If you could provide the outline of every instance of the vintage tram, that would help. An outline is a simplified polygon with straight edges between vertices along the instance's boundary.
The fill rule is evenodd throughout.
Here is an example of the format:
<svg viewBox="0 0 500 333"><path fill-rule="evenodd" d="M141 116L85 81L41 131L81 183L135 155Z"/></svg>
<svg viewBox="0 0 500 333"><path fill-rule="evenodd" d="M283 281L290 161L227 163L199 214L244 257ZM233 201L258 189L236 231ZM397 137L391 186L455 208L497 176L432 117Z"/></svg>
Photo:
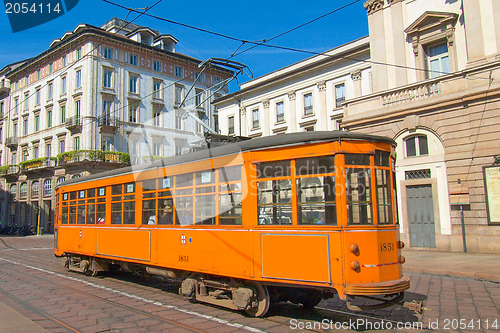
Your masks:
<svg viewBox="0 0 500 333"><path fill-rule="evenodd" d="M245 311L252 316L264 316L273 302L289 301L310 307L336 294L352 308L365 309L350 303L356 297L366 297L380 302L367 308L386 306L401 301L404 290L409 289L409 279L402 275L402 248L395 211L394 170L394 142L389 138L346 132L335 131L294 133L248 140L67 181L57 187L55 238L54 252L68 269L93 274L119 267L126 271L154 274L181 281L180 294L199 301Z"/></svg>

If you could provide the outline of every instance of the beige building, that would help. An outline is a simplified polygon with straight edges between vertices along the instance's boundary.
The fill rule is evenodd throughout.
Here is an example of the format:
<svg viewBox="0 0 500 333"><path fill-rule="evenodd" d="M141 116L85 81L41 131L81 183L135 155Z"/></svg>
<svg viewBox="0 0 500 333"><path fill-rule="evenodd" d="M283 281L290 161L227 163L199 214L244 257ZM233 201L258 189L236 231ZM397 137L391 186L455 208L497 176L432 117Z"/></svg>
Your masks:
<svg viewBox="0 0 500 333"><path fill-rule="evenodd" d="M334 111L341 119L341 127L346 130L389 136L397 141L396 181L398 198L398 214L403 240L411 247L444 251L484 253L500 253L500 22L500 2L493 0L436 1L418 0L370 0L365 2L369 25L369 56L366 61L356 61L350 66L363 66L362 80L368 77L368 86L358 94L347 94L342 109ZM217 104L220 108L221 123L231 121L223 118L234 116L235 122L234 128L248 128L248 125L236 123L239 114L234 104L231 108L229 97L223 97ZM285 84L279 82L280 76L271 74L266 75L268 90L256 92L252 99L265 101ZM297 125L285 127L285 131L299 131L302 127L296 122L297 116L289 115L286 121ZM307 72L297 80L314 81L315 72ZM271 129L274 122L273 108L269 108L265 113L270 120ZM336 128L320 122L315 130ZM247 107L245 95L239 92L234 94ZM335 98L335 92L327 89L327 100ZM309 59L289 67L300 67L312 59ZM326 111L333 115L333 111L327 101ZM271 135L279 132L267 131L262 135ZM253 131L245 132L240 134L252 136ZM221 126L224 134L231 131ZM330 73L342 72L341 67ZM242 93L249 91L242 86ZM246 85L251 86L257 79Z"/></svg>
<svg viewBox="0 0 500 333"><path fill-rule="evenodd" d="M176 52L175 48L177 41L172 35L163 35L154 30L113 18L100 28L84 24L54 40L45 52L14 66L8 66L0 72L0 102L4 109L1 127L2 146L1 150L0 184L7 193L2 200L0 219L2 225L35 225L40 218L42 228L48 231L53 224L54 187L65 180L120 167L125 165L142 163L158 157L176 156L190 150L191 144L197 144L203 136L204 128L191 117L187 117L186 111L213 127L217 125L215 109L210 105L210 100L228 92L224 80L232 76L232 71L214 66L201 73L198 67L201 61Z"/></svg>

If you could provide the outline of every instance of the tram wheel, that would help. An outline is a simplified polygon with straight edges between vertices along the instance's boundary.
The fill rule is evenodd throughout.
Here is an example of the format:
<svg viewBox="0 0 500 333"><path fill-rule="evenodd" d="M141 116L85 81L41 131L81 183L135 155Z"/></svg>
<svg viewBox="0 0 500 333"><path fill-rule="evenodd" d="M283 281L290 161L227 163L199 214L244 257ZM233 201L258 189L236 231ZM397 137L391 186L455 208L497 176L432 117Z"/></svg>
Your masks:
<svg viewBox="0 0 500 333"><path fill-rule="evenodd" d="M311 309L320 303L322 299L321 293L319 291L315 290L311 290L307 295L301 302L304 308L309 309Z"/></svg>
<svg viewBox="0 0 500 333"><path fill-rule="evenodd" d="M270 306L271 300L267 287L258 282L252 282L247 282L247 285L254 288L257 292L257 306L246 310L245 311L247 314L253 317L263 317L268 311Z"/></svg>

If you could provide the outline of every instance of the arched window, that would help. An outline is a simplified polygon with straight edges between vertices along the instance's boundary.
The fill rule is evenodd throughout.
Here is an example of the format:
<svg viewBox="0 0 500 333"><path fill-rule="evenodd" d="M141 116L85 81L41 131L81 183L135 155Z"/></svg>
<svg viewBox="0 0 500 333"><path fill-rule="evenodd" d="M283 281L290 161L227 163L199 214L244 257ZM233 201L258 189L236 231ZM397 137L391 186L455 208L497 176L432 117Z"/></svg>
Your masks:
<svg viewBox="0 0 500 333"><path fill-rule="evenodd" d="M427 155L429 154L428 143L427 136L425 135L420 134L418 135L412 136L405 139L405 143L406 155L407 157Z"/></svg>
<svg viewBox="0 0 500 333"><path fill-rule="evenodd" d="M26 182L22 182L24 183L21 183L20 190L20 196L21 198L25 198L27 197L28 187L27 183Z"/></svg>
<svg viewBox="0 0 500 333"><path fill-rule="evenodd" d="M39 181L33 181L31 187L31 196L33 197L37 197L39 194Z"/></svg>
<svg viewBox="0 0 500 333"><path fill-rule="evenodd" d="M60 176L62 177L58 177L57 180L56 184L58 185L65 181L66 181L66 177L64 176Z"/></svg>
<svg viewBox="0 0 500 333"><path fill-rule="evenodd" d="M72 176L71 179L74 179L79 178L82 176L80 174L76 174Z"/></svg>
<svg viewBox="0 0 500 333"><path fill-rule="evenodd" d="M43 192L44 196L51 195L52 191L52 180L50 179L45 179L44 182L44 187Z"/></svg>
<svg viewBox="0 0 500 333"><path fill-rule="evenodd" d="M10 191L13 197L15 198L17 194L17 184L12 184L10 187Z"/></svg>

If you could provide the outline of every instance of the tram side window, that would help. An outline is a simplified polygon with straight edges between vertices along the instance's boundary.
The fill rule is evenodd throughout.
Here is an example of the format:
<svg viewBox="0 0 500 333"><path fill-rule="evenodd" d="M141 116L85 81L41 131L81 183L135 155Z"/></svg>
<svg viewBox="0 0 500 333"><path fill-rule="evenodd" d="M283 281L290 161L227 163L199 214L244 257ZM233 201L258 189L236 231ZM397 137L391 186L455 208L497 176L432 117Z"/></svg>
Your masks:
<svg viewBox="0 0 500 333"><path fill-rule="evenodd" d="M378 224L393 224L392 201L391 195L390 176L390 170L377 169L376 172L377 199L378 219Z"/></svg>
<svg viewBox="0 0 500 333"><path fill-rule="evenodd" d="M334 156L321 156L323 157L306 158L296 160L296 166L297 176L306 175L316 175L302 177L297 179L297 198L298 220L298 225L308 225L317 224L336 225L337 221L336 210L336 201L334 169Z"/></svg>
<svg viewBox="0 0 500 333"><path fill-rule="evenodd" d="M267 224L282 225L291 225L293 221L292 216L292 210L291 199L292 195L291 190L291 179L283 179L281 180L275 180L259 181L257 185L258 199L259 224L263 225Z"/></svg>
<svg viewBox="0 0 500 333"><path fill-rule="evenodd" d="M241 179L241 166L232 166L219 169L219 225L242 225L242 197L241 190L242 186Z"/></svg>
<svg viewBox="0 0 500 333"><path fill-rule="evenodd" d="M87 201L86 214L86 218L87 224L95 224L95 199L88 199Z"/></svg>
<svg viewBox="0 0 500 333"><path fill-rule="evenodd" d="M68 202L66 201L67 202L63 202L62 207L62 219L61 223L64 224L68 224L69 220L69 211Z"/></svg>
<svg viewBox="0 0 500 333"><path fill-rule="evenodd" d="M215 178L215 172L212 170L206 170L208 171L196 172L196 185L195 208L196 213L195 220L195 224L200 225L215 225L216 208L215 199L216 201Z"/></svg>
<svg viewBox="0 0 500 333"><path fill-rule="evenodd" d="M156 198L152 198L147 200L143 198L142 205L142 224L145 225L154 225L156 222Z"/></svg>
<svg viewBox="0 0 500 333"><path fill-rule="evenodd" d="M128 184L124 184L124 192L125 194L123 198L124 202L123 203L123 224L135 224L135 183L126 183Z"/></svg>
<svg viewBox="0 0 500 333"><path fill-rule="evenodd" d="M194 219L193 212L194 214L193 203L193 173L184 174L175 176L175 187L176 185L175 199L176 224L185 225L192 225Z"/></svg>
<svg viewBox="0 0 500 333"><path fill-rule="evenodd" d="M174 221L173 208L174 207L172 198L160 198L162 199L158 199L158 213L159 217L158 224L163 225L173 225Z"/></svg>
<svg viewBox="0 0 500 333"><path fill-rule="evenodd" d="M351 225L366 225L373 224L372 215L372 208L370 182L370 169L354 168L346 168L346 190L347 202L348 224Z"/></svg>
<svg viewBox="0 0 500 333"><path fill-rule="evenodd" d="M98 196L96 200L97 201L96 208L96 218L97 224L105 224L105 220L106 202L106 187L102 187L97 189L97 194Z"/></svg>

